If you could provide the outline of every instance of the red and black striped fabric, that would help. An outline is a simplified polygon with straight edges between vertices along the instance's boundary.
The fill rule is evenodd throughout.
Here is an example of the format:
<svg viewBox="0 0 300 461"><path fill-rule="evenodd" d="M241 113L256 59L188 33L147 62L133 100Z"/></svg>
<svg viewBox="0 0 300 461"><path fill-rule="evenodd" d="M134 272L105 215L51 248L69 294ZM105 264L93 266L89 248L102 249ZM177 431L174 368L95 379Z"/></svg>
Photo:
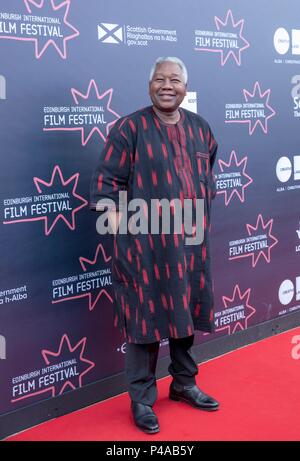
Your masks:
<svg viewBox="0 0 300 461"><path fill-rule="evenodd" d="M213 311L213 294L210 259L209 237L211 200L215 194L215 185L212 169L217 154L217 144L207 122L201 116L180 108L180 121L175 125L165 125L156 115L152 107L147 107L117 121L109 135L91 182L91 194L90 209L99 211L109 209L114 202L116 210L123 211L121 220L137 218L137 213L143 214L144 233L117 233L114 242L112 276L115 299L115 325L120 328L128 342L139 343L150 343L169 337L178 338L193 335L195 330L214 332ZM153 206L153 199L163 200L190 199L193 211L193 223L196 222L195 206L197 197L204 199L204 241L199 245L186 245L186 234L183 225L181 233L175 233L171 218L170 233L162 232L161 207ZM127 205L134 199L142 199L146 202L142 209L138 207L127 210L126 204L119 206L119 191L127 191ZM158 233L150 232L155 215L160 225ZM103 207L96 206L100 199ZM142 221L135 220L136 226ZM174 214L175 207L170 207ZM145 221L148 227L145 232ZM128 225L131 230L135 227Z"/></svg>

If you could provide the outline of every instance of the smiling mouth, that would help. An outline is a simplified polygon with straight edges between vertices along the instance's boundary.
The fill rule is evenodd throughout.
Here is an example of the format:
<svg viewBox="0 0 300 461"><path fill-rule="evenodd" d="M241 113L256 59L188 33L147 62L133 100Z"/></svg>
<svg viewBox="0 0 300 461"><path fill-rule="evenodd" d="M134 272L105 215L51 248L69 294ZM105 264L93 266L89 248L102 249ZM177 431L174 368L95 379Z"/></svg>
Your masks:
<svg viewBox="0 0 300 461"><path fill-rule="evenodd" d="M175 95L169 94L163 94L159 95L160 98L165 99L171 99L175 97Z"/></svg>

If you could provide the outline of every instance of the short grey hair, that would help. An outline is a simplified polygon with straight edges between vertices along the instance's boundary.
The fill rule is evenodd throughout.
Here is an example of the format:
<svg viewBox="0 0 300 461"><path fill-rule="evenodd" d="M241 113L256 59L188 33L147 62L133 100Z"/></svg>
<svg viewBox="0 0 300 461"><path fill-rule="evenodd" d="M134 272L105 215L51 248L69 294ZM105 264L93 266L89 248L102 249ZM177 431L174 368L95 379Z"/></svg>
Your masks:
<svg viewBox="0 0 300 461"><path fill-rule="evenodd" d="M182 70L183 75L184 79L184 83L187 84L188 76L187 68L186 67L182 60L176 57L158 57L152 67L150 72L149 81L152 81L153 76L158 65L159 64L166 62L171 62L177 64Z"/></svg>

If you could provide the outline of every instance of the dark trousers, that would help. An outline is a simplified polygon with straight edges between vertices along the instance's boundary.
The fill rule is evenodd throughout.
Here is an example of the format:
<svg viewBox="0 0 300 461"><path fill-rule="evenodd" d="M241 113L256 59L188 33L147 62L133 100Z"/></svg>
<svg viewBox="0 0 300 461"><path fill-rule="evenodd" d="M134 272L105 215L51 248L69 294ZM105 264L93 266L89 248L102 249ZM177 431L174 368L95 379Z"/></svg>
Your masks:
<svg viewBox="0 0 300 461"><path fill-rule="evenodd" d="M127 343L126 347L125 370L129 393L131 400L137 402L153 406L157 397L157 390L155 373L159 350L159 342L148 344L137 344ZM195 384L195 376L198 372L198 367L194 360L190 350L193 344L194 336L191 336L178 339L169 338L169 344L171 363L168 370L173 378L173 383L179 386L191 386Z"/></svg>

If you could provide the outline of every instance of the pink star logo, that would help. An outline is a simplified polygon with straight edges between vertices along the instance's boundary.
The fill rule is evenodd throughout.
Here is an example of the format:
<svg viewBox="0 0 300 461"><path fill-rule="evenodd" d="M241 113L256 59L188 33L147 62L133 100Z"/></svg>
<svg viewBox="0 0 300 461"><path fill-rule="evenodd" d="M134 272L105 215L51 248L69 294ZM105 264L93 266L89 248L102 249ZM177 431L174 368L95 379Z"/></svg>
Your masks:
<svg viewBox="0 0 300 461"><path fill-rule="evenodd" d="M67 59L67 42L79 35L79 31L67 21L70 7L70 0L65 0L59 3L53 1L55 0L42 0L38 1L34 0L23 0L28 13L38 16L51 17L59 20L59 24L36 24L38 25L45 26L47 33L44 37L44 30L38 38L24 37L20 31L20 36L10 36L6 35L0 36L3 39L10 39L20 41L32 41L35 45L35 55L38 60L50 45L54 47L62 59ZM32 23L28 23L30 27ZM65 35L61 33L65 31Z"/></svg>
<svg viewBox="0 0 300 461"><path fill-rule="evenodd" d="M79 173L75 174L65 181L59 166L57 164L52 172L52 176L49 182L48 182L36 177L33 178L34 183L39 193L46 192L49 194L56 193L58 187L64 192L71 191L72 199L80 202L77 207L72 208L65 211L69 217L68 219L63 213L58 213L53 220L52 224L48 224L51 222L51 215L32 218L27 218L10 221L4 221L4 224L13 224L23 222L37 221L41 220L45 222L45 235L49 236L56 224L60 219L72 230L75 230L75 215L79 210L88 205L88 201L86 200L76 192L79 178ZM52 187L55 190L51 190Z"/></svg>
<svg viewBox="0 0 300 461"><path fill-rule="evenodd" d="M218 31L237 33L238 36L243 45L239 46L238 50L236 49L231 49L228 51L220 50L221 56L221 65L224 66L231 55L239 67L241 64L241 52L248 48L250 45L248 41L242 36L244 25L244 19L234 22L232 11L229 8L226 18L224 22L219 18L215 15L215 23Z"/></svg>
<svg viewBox="0 0 300 461"><path fill-rule="evenodd" d="M252 257L252 267L254 268L258 261L261 256L265 259L267 263L270 263L271 255L271 251L274 246L278 243L278 239L277 239L271 234L272 230L273 223L273 219L270 219L265 225L263 218L261 214L259 214L257 220L255 227L249 224L246 224L248 235L251 236L256 234L261 235L267 234L267 238L268 244L266 248L260 249L256 254L255 251L246 254L234 256L230 257L229 260L243 258L248 256ZM272 241L271 246L268 242Z"/></svg>
<svg viewBox="0 0 300 461"><path fill-rule="evenodd" d="M87 338L85 337L80 340L73 348L67 335L65 333L61 339L59 347L57 352L53 352L47 349L42 350L42 355L47 366L48 366L52 363L57 363L65 360L69 357L73 355L77 355L78 357L77 363L83 365L81 364L86 364L85 369L78 374L73 380L75 383L70 379L65 382L59 392L59 395L62 394L66 387L68 386L73 389L78 387L82 387L82 380L83 376L87 374L95 365L95 363L83 357L84 352L86 345Z"/></svg>
<svg viewBox="0 0 300 461"><path fill-rule="evenodd" d="M50 227L48 222L50 219L49 217L41 218L45 220L45 234L49 235L52 230L59 219L63 220L70 229L71 230L75 230L75 214L81 209L86 206L87 206L88 202L82 197L76 193L79 177L79 173L75 174L65 181L62 175L62 173L58 165L56 165L53 171L51 179L49 182L43 180L36 177L34 178L34 182L37 189L39 193L43 193L43 188L40 186L44 186L48 188L54 187L53 186L54 181L61 184L64 188L70 185L72 189L71 193L73 197L81 202L77 207L72 209L71 217L68 219L61 213L58 214L53 221L52 225ZM48 189L48 193L50 192Z"/></svg>
<svg viewBox="0 0 300 461"><path fill-rule="evenodd" d="M248 328L248 322L251 317L255 314L256 310L252 305L251 307L249 300L251 292L251 289L249 288L242 294L240 289L238 285L235 285L233 294L231 298L224 296L222 298L223 304L226 309L232 307L243 306L243 310L236 312L236 320L232 323L223 327L216 329L216 332L224 330L228 330L228 334L232 334L239 330L244 330Z"/></svg>
<svg viewBox="0 0 300 461"><path fill-rule="evenodd" d="M256 127L260 125L264 133L267 134L268 132L268 120L272 118L276 113L274 109L270 106L269 101L271 93L271 89L267 89L266 91L262 92L258 81L254 83L254 88L252 93L244 88L243 91L244 97L247 103L249 102L253 104L259 104L263 106L263 115L254 119L250 118L231 120L225 120L225 123L248 123L249 127L249 135L252 135ZM269 113L265 116L265 110L267 109Z"/></svg>
<svg viewBox="0 0 300 461"><path fill-rule="evenodd" d="M94 258L91 260L81 256L79 259L83 272L87 272L89 266L93 270L95 270L94 266L98 267L103 265L103 262L107 263L111 261L111 256L107 257L104 248L102 244L98 244ZM92 311L102 296L106 296L112 304L113 303L113 299L106 289L102 289L97 292L93 300L93 294L91 291L89 292L52 301L53 304L66 301L87 297L89 302L89 310Z"/></svg>
<svg viewBox="0 0 300 461"><path fill-rule="evenodd" d="M77 90L73 88L71 89L72 95L74 100L77 105L79 104L78 97L87 100L91 98L92 92L92 88L97 100L102 101L106 107L107 115L112 114L112 120L106 124L105 135L99 127L93 127L88 135L84 140L84 131L81 127L82 135L82 144L86 145L93 133L97 131L105 143L106 138L112 125L120 118L119 114L118 114L110 107L113 94L113 89L111 88L100 95L96 82L93 78L89 84L86 94L82 93Z"/></svg>
<svg viewBox="0 0 300 461"><path fill-rule="evenodd" d="M70 0L66 0L56 5L53 0L40 0L40 2L33 0L24 0L25 5L27 9L30 14L35 13L32 9L33 6L40 11L36 11L36 16L52 16L53 12L57 12L58 16L63 17L60 23L65 25L67 28L73 30L69 34L64 37L60 46L52 39L48 39L45 43L40 45L39 40L42 44L43 41L41 37L38 39L29 39L35 42L35 54L37 59L40 58L47 48L52 44L62 59L67 59L67 41L71 40L79 35L79 31L68 22L67 19L69 13L70 5Z"/></svg>
<svg viewBox="0 0 300 461"><path fill-rule="evenodd" d="M259 102L263 101L264 105L270 112L268 116L264 118L264 123L259 118L253 124L253 120L249 120L245 121L249 124L249 133L251 136L257 126L260 125L264 133L267 134L268 130L267 124L269 119L273 117L276 113L274 109L269 105L269 101L271 92L271 89L267 89L263 94L260 87L259 82L255 82L253 93L250 92L245 89L243 91L246 102Z"/></svg>
<svg viewBox="0 0 300 461"><path fill-rule="evenodd" d="M69 127L65 128L61 127L55 128L44 128L43 131L77 131L81 132L81 140L83 147L87 144L95 132L98 133L103 141L106 142L106 139L111 128L120 117L111 107L111 103L113 94L113 89L111 88L100 94L96 83L94 79L91 79L86 93L82 93L74 88L71 89L73 99L76 105L79 105L80 100L88 101L88 105L99 105L99 100L106 109L105 113L101 113L107 120L103 124L95 126L95 124L90 130L87 124L85 127Z"/></svg>
<svg viewBox="0 0 300 461"><path fill-rule="evenodd" d="M278 243L278 239L277 239L271 234L272 230L273 223L273 219L270 219L265 225L261 214L259 214L257 219L256 226L253 226L249 224L246 224L247 229L249 236L256 234L266 233L269 239L274 242L270 245L269 245L266 251L262 250L261 249L255 257L255 253L252 254L252 267L255 267L258 261L260 256L265 258L266 262L270 263L271 254L271 249Z"/></svg>
<svg viewBox="0 0 300 461"><path fill-rule="evenodd" d="M241 64L241 53L245 50L250 46L249 42L244 38L243 33L244 23L244 19L240 19L239 21L235 22L233 15L231 10L229 9L226 16L225 20L223 21L217 16L214 17L216 27L219 32L234 34L234 37L224 38L232 42L232 48L228 49L219 49L212 46L205 47L195 48L196 51L204 51L217 53L221 53L221 66L224 66L230 57L231 56L239 67ZM212 37L211 39L212 41L219 40L219 37ZM236 43L237 47L233 47Z"/></svg>
<svg viewBox="0 0 300 461"><path fill-rule="evenodd" d="M246 174L245 169L246 171L247 162L248 158L246 156L238 162L236 154L234 150L231 153L230 158L228 163L220 159L218 161L219 166L222 173L231 172L231 171L236 172L236 170L240 171L241 169L241 174L245 181L241 186L237 185L231 189L222 190L218 190L216 194L225 194L225 206L227 206L232 198L236 195L240 200L243 203L245 199L244 194L245 189L253 182L252 178Z"/></svg>
<svg viewBox="0 0 300 461"><path fill-rule="evenodd" d="M82 379L95 365L95 363L85 358L84 355L87 338L83 337L75 346L72 346L67 334L64 334L60 340L60 344L57 351L55 352L45 349L41 351L44 360L47 366L49 366L69 360L70 361L75 359L75 363L63 368L59 369L60 374L54 385L49 385L47 377L44 373L35 379L39 380L40 386L36 385L36 388L43 387L41 390L29 393L20 397L11 400L12 403L31 397L46 393L50 393L51 397L62 394L66 389L73 390L79 387L82 387ZM50 371L48 374L55 373ZM62 381L64 385L60 385Z"/></svg>

